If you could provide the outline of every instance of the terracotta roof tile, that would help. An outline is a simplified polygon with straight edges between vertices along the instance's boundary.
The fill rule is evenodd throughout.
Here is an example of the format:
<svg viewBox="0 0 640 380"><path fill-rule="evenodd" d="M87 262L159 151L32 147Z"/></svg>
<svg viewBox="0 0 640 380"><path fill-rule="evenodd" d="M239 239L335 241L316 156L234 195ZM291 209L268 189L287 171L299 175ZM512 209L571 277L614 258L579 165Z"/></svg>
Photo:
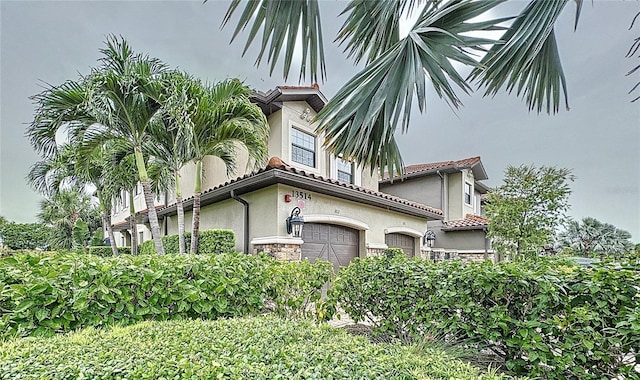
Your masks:
<svg viewBox="0 0 640 380"><path fill-rule="evenodd" d="M460 168L469 168L475 165L480 162L481 158L478 156L454 161L446 161L427 163L405 166L404 171L405 176L413 174L445 168L455 167ZM386 172L382 180L387 180L390 178ZM393 178L400 178L397 176Z"/></svg>
<svg viewBox="0 0 640 380"><path fill-rule="evenodd" d="M470 214L466 214L465 219L450 220L442 224L445 226L443 229L471 229L487 227L489 223L488 219L482 216Z"/></svg>
<svg viewBox="0 0 640 380"><path fill-rule="evenodd" d="M439 209L384 193L336 180L327 178L314 173L311 173L289 166L278 157L272 157L266 166L258 170L211 188L203 192L201 196L253 176L272 170L279 170L303 176L312 179L333 184L360 192L364 193L412 207L438 215L443 215L443 211ZM189 197L183 201L187 201L193 199L193 197ZM165 207L168 208L175 204Z"/></svg>

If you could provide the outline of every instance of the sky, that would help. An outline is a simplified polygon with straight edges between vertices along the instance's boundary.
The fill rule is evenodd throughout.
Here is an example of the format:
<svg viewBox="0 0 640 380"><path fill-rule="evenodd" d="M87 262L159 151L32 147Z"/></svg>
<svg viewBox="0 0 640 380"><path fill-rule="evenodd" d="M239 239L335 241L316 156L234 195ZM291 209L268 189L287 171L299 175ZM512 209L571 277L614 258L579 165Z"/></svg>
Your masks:
<svg viewBox="0 0 640 380"><path fill-rule="evenodd" d="M589 216L631 232L634 242L640 242L640 101L633 103L628 92L640 79L640 70L632 77L624 75L640 61L640 57L624 58L633 40L640 35L640 22L628 30L634 15L640 11L640 1L585 1L577 31L573 29L575 7L572 1L561 16L556 28L558 44L568 84L570 108L553 115L531 113L521 99L503 92L493 97L483 97L481 89L468 96L461 94L464 107L454 111L432 91L428 94L426 113L420 114L415 106L408 133L396 136L406 165L480 156L490 179L484 182L491 187L500 185L506 167L524 164L556 166L571 169L576 178L572 185L570 217L577 219ZM267 65L255 66L256 49L241 57L246 34L230 45L232 27L219 29L229 2L210 0L204 4L200 1L0 1L0 215L14 222L35 222L42 197L29 187L25 179L31 165L39 159L24 135L27 125L33 118L34 107L29 97L40 92L44 83L57 85L86 73L96 65L107 34L123 36L137 50L209 81L238 78L257 90L266 91L278 85L310 85L309 79L300 83L295 71L286 82L278 68L271 77ZM319 88L329 99L358 70L333 41L345 18L339 15L347 1L323 0L321 5L328 78ZM525 4L514 0L505 6L504 12Z"/></svg>

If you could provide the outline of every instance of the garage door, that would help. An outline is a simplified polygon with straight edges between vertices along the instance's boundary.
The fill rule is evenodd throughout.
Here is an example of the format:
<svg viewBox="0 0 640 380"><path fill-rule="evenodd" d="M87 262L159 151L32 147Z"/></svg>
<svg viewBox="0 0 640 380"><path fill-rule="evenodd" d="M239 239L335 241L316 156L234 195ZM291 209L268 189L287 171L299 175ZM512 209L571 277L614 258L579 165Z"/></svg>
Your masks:
<svg viewBox="0 0 640 380"><path fill-rule="evenodd" d="M302 238L304 242L301 247L303 258L308 258L312 263L317 259L327 260L333 263L335 272L342 266L347 266L354 258L358 256L359 239L359 233L357 230L341 226L327 224L309 223L304 223Z"/></svg>
<svg viewBox="0 0 640 380"><path fill-rule="evenodd" d="M401 248L408 257L415 257L415 238L411 236L406 235L397 233L390 233L385 236L385 242L388 247L393 248Z"/></svg>

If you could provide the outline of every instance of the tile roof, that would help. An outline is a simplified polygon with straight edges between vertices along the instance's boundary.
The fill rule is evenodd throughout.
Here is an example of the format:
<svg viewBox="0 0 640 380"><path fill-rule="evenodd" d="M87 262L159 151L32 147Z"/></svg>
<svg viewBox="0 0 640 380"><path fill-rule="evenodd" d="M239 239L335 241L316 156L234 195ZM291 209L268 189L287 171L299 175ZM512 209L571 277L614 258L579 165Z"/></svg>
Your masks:
<svg viewBox="0 0 640 380"><path fill-rule="evenodd" d="M444 227L443 228L444 231L449 230L459 230L480 229L485 228L489 225L489 220L482 216L470 214L466 214L465 219L450 220L443 223Z"/></svg>
<svg viewBox="0 0 640 380"><path fill-rule="evenodd" d="M446 161L427 163L405 166L403 173L405 177L410 177L417 176L442 169L454 169L458 170L461 169L474 168L477 164L481 164L481 159L478 155L474 157L472 157L454 161ZM386 172L385 175L381 181L389 181L390 179ZM487 179L478 177L477 180ZM397 175L394 179L401 179ZM483 168L482 173L486 175Z"/></svg>
<svg viewBox="0 0 640 380"><path fill-rule="evenodd" d="M443 216L443 211L439 209L384 193L325 177L289 166L278 157L272 157L266 166L258 170L235 179L231 180L207 190L202 193L203 200L209 194L220 191L221 189L244 181L272 171L279 171L292 174L321 183L335 185L359 194L368 195L381 201L387 201L430 213L439 216ZM328 195L343 197L347 194L334 192ZM184 200L185 206L194 199L191 197ZM164 208L163 210L168 209L175 206L175 203Z"/></svg>

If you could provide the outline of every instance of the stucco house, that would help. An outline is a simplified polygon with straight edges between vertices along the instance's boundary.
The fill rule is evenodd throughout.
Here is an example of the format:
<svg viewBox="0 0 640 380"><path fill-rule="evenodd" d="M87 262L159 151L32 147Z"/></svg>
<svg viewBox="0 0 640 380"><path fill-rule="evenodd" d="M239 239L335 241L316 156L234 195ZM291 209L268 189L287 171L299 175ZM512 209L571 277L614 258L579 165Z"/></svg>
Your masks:
<svg viewBox="0 0 640 380"><path fill-rule="evenodd" d="M316 125L312 123L313 118L328 102L316 85L308 87L281 86L265 93L255 92L251 100L261 107L268 119L270 130L268 152L271 159L260 170L240 172L228 177L223 164L218 158L205 159L200 229L224 228L233 230L237 236L237 251L251 253L265 251L280 259L322 258L333 262L336 268L347 265L353 258L381 254L387 247L401 247L408 255L426 257L428 251L423 238L429 223L440 223L444 215L442 210L427 203L380 191L377 170L342 160L323 148L324 136L315 133ZM177 234L177 224L175 196L169 191L158 196L157 211L164 234ZM181 173L187 231L191 230L194 170L193 165L187 165ZM128 205L120 204L114 209L112 220L117 232L116 245L126 245L131 242L128 227ZM134 197L134 203L138 216L138 241L151 239L142 192L138 190ZM296 236L288 230L285 221L297 211L304 222L301 236ZM238 168L244 168L247 161L247 155L240 155Z"/></svg>
<svg viewBox="0 0 640 380"><path fill-rule="evenodd" d="M480 181L489 179L479 156L460 160L437 162L406 166L402 177L382 178L379 183L380 191L420 203L431 205L443 211L443 219L427 221L431 237L429 255L435 259L446 259L456 257L469 260L499 259L491 248L487 235L488 221L484 216L483 207L483 196L489 188Z"/></svg>

